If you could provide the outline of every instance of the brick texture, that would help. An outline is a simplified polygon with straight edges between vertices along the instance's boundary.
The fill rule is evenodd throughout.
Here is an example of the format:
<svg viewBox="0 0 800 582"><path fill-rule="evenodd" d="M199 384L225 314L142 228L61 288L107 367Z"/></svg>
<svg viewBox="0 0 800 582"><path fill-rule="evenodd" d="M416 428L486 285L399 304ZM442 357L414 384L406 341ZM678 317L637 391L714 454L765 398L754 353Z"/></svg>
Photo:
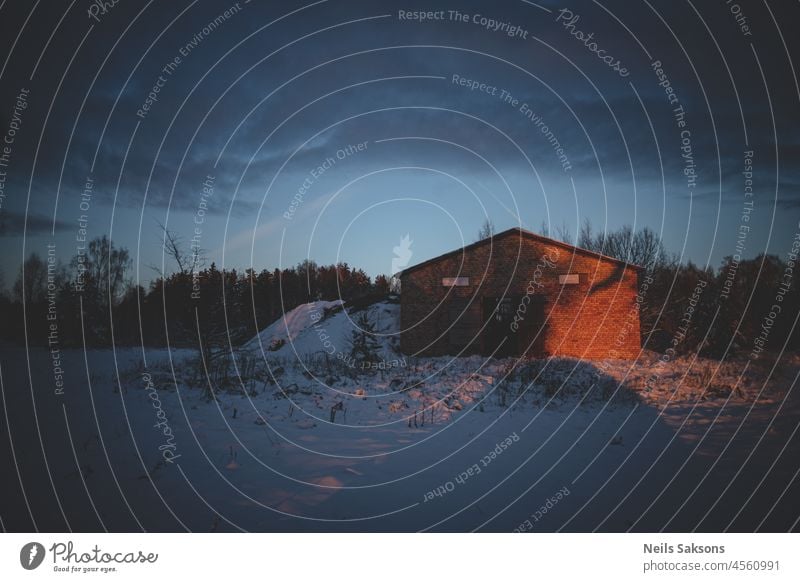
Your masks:
<svg viewBox="0 0 800 582"><path fill-rule="evenodd" d="M524 354L529 357L566 356L595 360L609 358L630 359L636 357L640 348L640 331L637 298L638 268L519 229L512 230L409 269L401 273L401 350L408 355L448 355L492 352L501 336L505 352L496 355ZM442 279L453 277L468 277L468 286L443 286ZM504 314L498 319L493 307L498 298L506 298ZM578 274L578 284L561 284L560 275Z"/></svg>

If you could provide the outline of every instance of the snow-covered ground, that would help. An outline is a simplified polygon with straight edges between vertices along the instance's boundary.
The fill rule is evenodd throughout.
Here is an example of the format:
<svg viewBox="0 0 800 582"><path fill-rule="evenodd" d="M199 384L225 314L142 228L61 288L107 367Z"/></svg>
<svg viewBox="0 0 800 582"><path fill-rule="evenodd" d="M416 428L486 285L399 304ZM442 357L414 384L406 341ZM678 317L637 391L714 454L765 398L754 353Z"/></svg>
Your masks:
<svg viewBox="0 0 800 582"><path fill-rule="evenodd" d="M377 354L382 361L397 360L399 341L399 304L387 302L375 303L357 311L344 309L342 301L317 301L296 307L263 330L243 346L243 351L257 353L273 362L283 359L294 361L326 357L346 362L351 347L352 333L360 330L358 319L364 314L373 325L372 335L377 343Z"/></svg>
<svg viewBox="0 0 800 582"><path fill-rule="evenodd" d="M268 351L279 351L288 342L292 342L298 346L307 343L302 340L307 340L306 333L311 327L315 317L324 318L328 314L335 311L341 312L342 300L336 301L319 301L302 305L290 311L260 332L243 347L247 349L262 349ZM304 349L315 351L320 347L316 344L306 345Z"/></svg>
<svg viewBox="0 0 800 582"><path fill-rule="evenodd" d="M244 378L216 388L212 399L194 353L162 350L70 351L62 355L69 388L62 397L41 388L52 383L47 353L30 353L39 426L14 427L15 438L35 450L41 436L50 470L35 485L60 494L50 507L55 525L63 514L76 529L327 531L468 530L526 531L593 530L788 529L796 518L799 400L791 387L800 363L793 355L764 384L768 371L752 364L683 358L661 363L658 354L645 353L639 361L588 362L566 359L526 362L464 358L407 358L396 352L398 305L380 302L359 313L330 302L301 306L259 334L235 355L235 364ZM353 332L365 311L379 336L379 358L366 368L348 359ZM5 386L20 385L19 395L30 397L28 378L5 378ZM36 463L32 456L15 460L23 465Z"/></svg>

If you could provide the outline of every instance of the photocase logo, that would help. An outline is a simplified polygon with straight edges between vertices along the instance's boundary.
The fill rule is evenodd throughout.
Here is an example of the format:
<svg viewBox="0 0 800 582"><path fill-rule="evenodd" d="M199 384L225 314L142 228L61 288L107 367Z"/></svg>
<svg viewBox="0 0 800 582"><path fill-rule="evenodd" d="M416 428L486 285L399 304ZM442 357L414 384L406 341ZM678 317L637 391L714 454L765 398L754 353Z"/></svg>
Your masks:
<svg viewBox="0 0 800 582"><path fill-rule="evenodd" d="M87 11L88 17L99 23L101 20L98 15L105 15L121 0L110 0L106 1L100 0L94 0L89 6Z"/></svg>
<svg viewBox="0 0 800 582"><path fill-rule="evenodd" d="M398 246L393 247L393 252L395 256L393 257L391 267L391 274L394 274L400 271L407 266L413 254L410 247L413 242L410 238L410 234L407 234L401 238Z"/></svg>
<svg viewBox="0 0 800 582"><path fill-rule="evenodd" d="M40 566L45 557L45 549L42 544L35 542L30 542L23 546L20 552L20 562L23 568L27 570L33 570Z"/></svg>

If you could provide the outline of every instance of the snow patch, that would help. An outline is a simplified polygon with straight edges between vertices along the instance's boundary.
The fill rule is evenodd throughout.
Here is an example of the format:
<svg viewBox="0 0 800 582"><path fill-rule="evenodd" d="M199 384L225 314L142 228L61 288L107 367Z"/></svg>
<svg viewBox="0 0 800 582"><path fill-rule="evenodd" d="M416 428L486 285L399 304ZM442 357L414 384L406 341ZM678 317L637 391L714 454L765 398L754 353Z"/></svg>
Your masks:
<svg viewBox="0 0 800 582"><path fill-rule="evenodd" d="M360 330L356 321L361 310L344 307L341 300L335 301L317 301L299 306L263 330L243 346L244 350L259 350L262 345L266 355L277 359L302 360L311 356L325 354L341 359L350 354L352 334ZM388 363L397 358L399 349L399 304L384 301L375 303L365 308L367 317L374 327L375 335L380 350L379 357Z"/></svg>
<svg viewBox="0 0 800 582"><path fill-rule="evenodd" d="M312 318L316 314L324 314L327 310L331 310L342 305L342 300L334 301L317 301L304 304L295 308L257 334L256 336L244 345L244 349L258 349L261 345L265 350L276 351L288 342L294 341L302 332L306 331L313 322Z"/></svg>

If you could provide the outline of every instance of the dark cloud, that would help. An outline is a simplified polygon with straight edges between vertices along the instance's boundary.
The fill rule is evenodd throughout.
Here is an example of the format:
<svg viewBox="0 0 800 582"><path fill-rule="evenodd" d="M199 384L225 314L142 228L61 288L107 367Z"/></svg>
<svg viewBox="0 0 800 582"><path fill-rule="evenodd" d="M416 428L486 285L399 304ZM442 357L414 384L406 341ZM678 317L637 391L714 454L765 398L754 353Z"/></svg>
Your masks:
<svg viewBox="0 0 800 582"><path fill-rule="evenodd" d="M54 232L59 233L68 231L71 227L66 222L57 219L54 224L52 217L47 217L32 213L25 214L13 211L3 211L0 215L0 237L23 236L21 235L31 236L48 235Z"/></svg>
<svg viewBox="0 0 800 582"><path fill-rule="evenodd" d="M62 12L36 8L12 53L11 45L32 7L22 3L6 3L0 13L0 54L10 55L0 88L0 119L6 128L13 97L22 85L31 88L31 105L14 149L15 182L22 185L32 174L35 197L59 192L58 220L74 221L79 193L89 174L98 186L92 205L131 211L197 210L202 182L209 173L216 175L216 188L208 212L248 218L257 211L276 172L308 140L283 169L273 188L284 198L298 187L298 180L334 150L348 143L406 137L429 139L386 142L360 157L350 170L353 175L395 164L423 164L483 182L494 174L490 167L447 141L474 149L502 172L529 173L525 154L556 188L567 189L570 185L546 136L514 106L495 96L453 85L454 74L506 90L540 116L569 157L575 181L606 183L609 190L626 191L636 187L643 204L661 208L661 182L671 200L684 201L691 195L685 185L681 130L688 129L700 184L692 195L699 202L738 204L743 149L756 151L758 185L774 191L777 144L779 204L786 209L798 208L797 129L800 122L796 78L791 68L800 52L789 25L800 17L800 5L743 6L752 35L745 35L724 3L648 3L576 1L569 8L579 18L574 28L591 35L599 47L623 61L631 74L621 78L555 19L562 5L552 2L440 0L421 4L360 0L320 3L303 10L308 2L240 3L241 11L220 21L218 17L232 4L181 1L144 9L139 3L119 3L92 27L84 9L70 10L56 31ZM397 19L400 10L455 10L523 28L526 40L470 22L410 22ZM673 109L650 64L660 61L685 112L686 128L679 128ZM161 75L164 80L144 119L136 115ZM181 63L168 75L162 69L183 52ZM7 202L20 213L24 197ZM54 200L44 198L33 207L54 206ZM269 27L265 25L295 10L299 10ZM348 116L353 119L321 131Z"/></svg>

